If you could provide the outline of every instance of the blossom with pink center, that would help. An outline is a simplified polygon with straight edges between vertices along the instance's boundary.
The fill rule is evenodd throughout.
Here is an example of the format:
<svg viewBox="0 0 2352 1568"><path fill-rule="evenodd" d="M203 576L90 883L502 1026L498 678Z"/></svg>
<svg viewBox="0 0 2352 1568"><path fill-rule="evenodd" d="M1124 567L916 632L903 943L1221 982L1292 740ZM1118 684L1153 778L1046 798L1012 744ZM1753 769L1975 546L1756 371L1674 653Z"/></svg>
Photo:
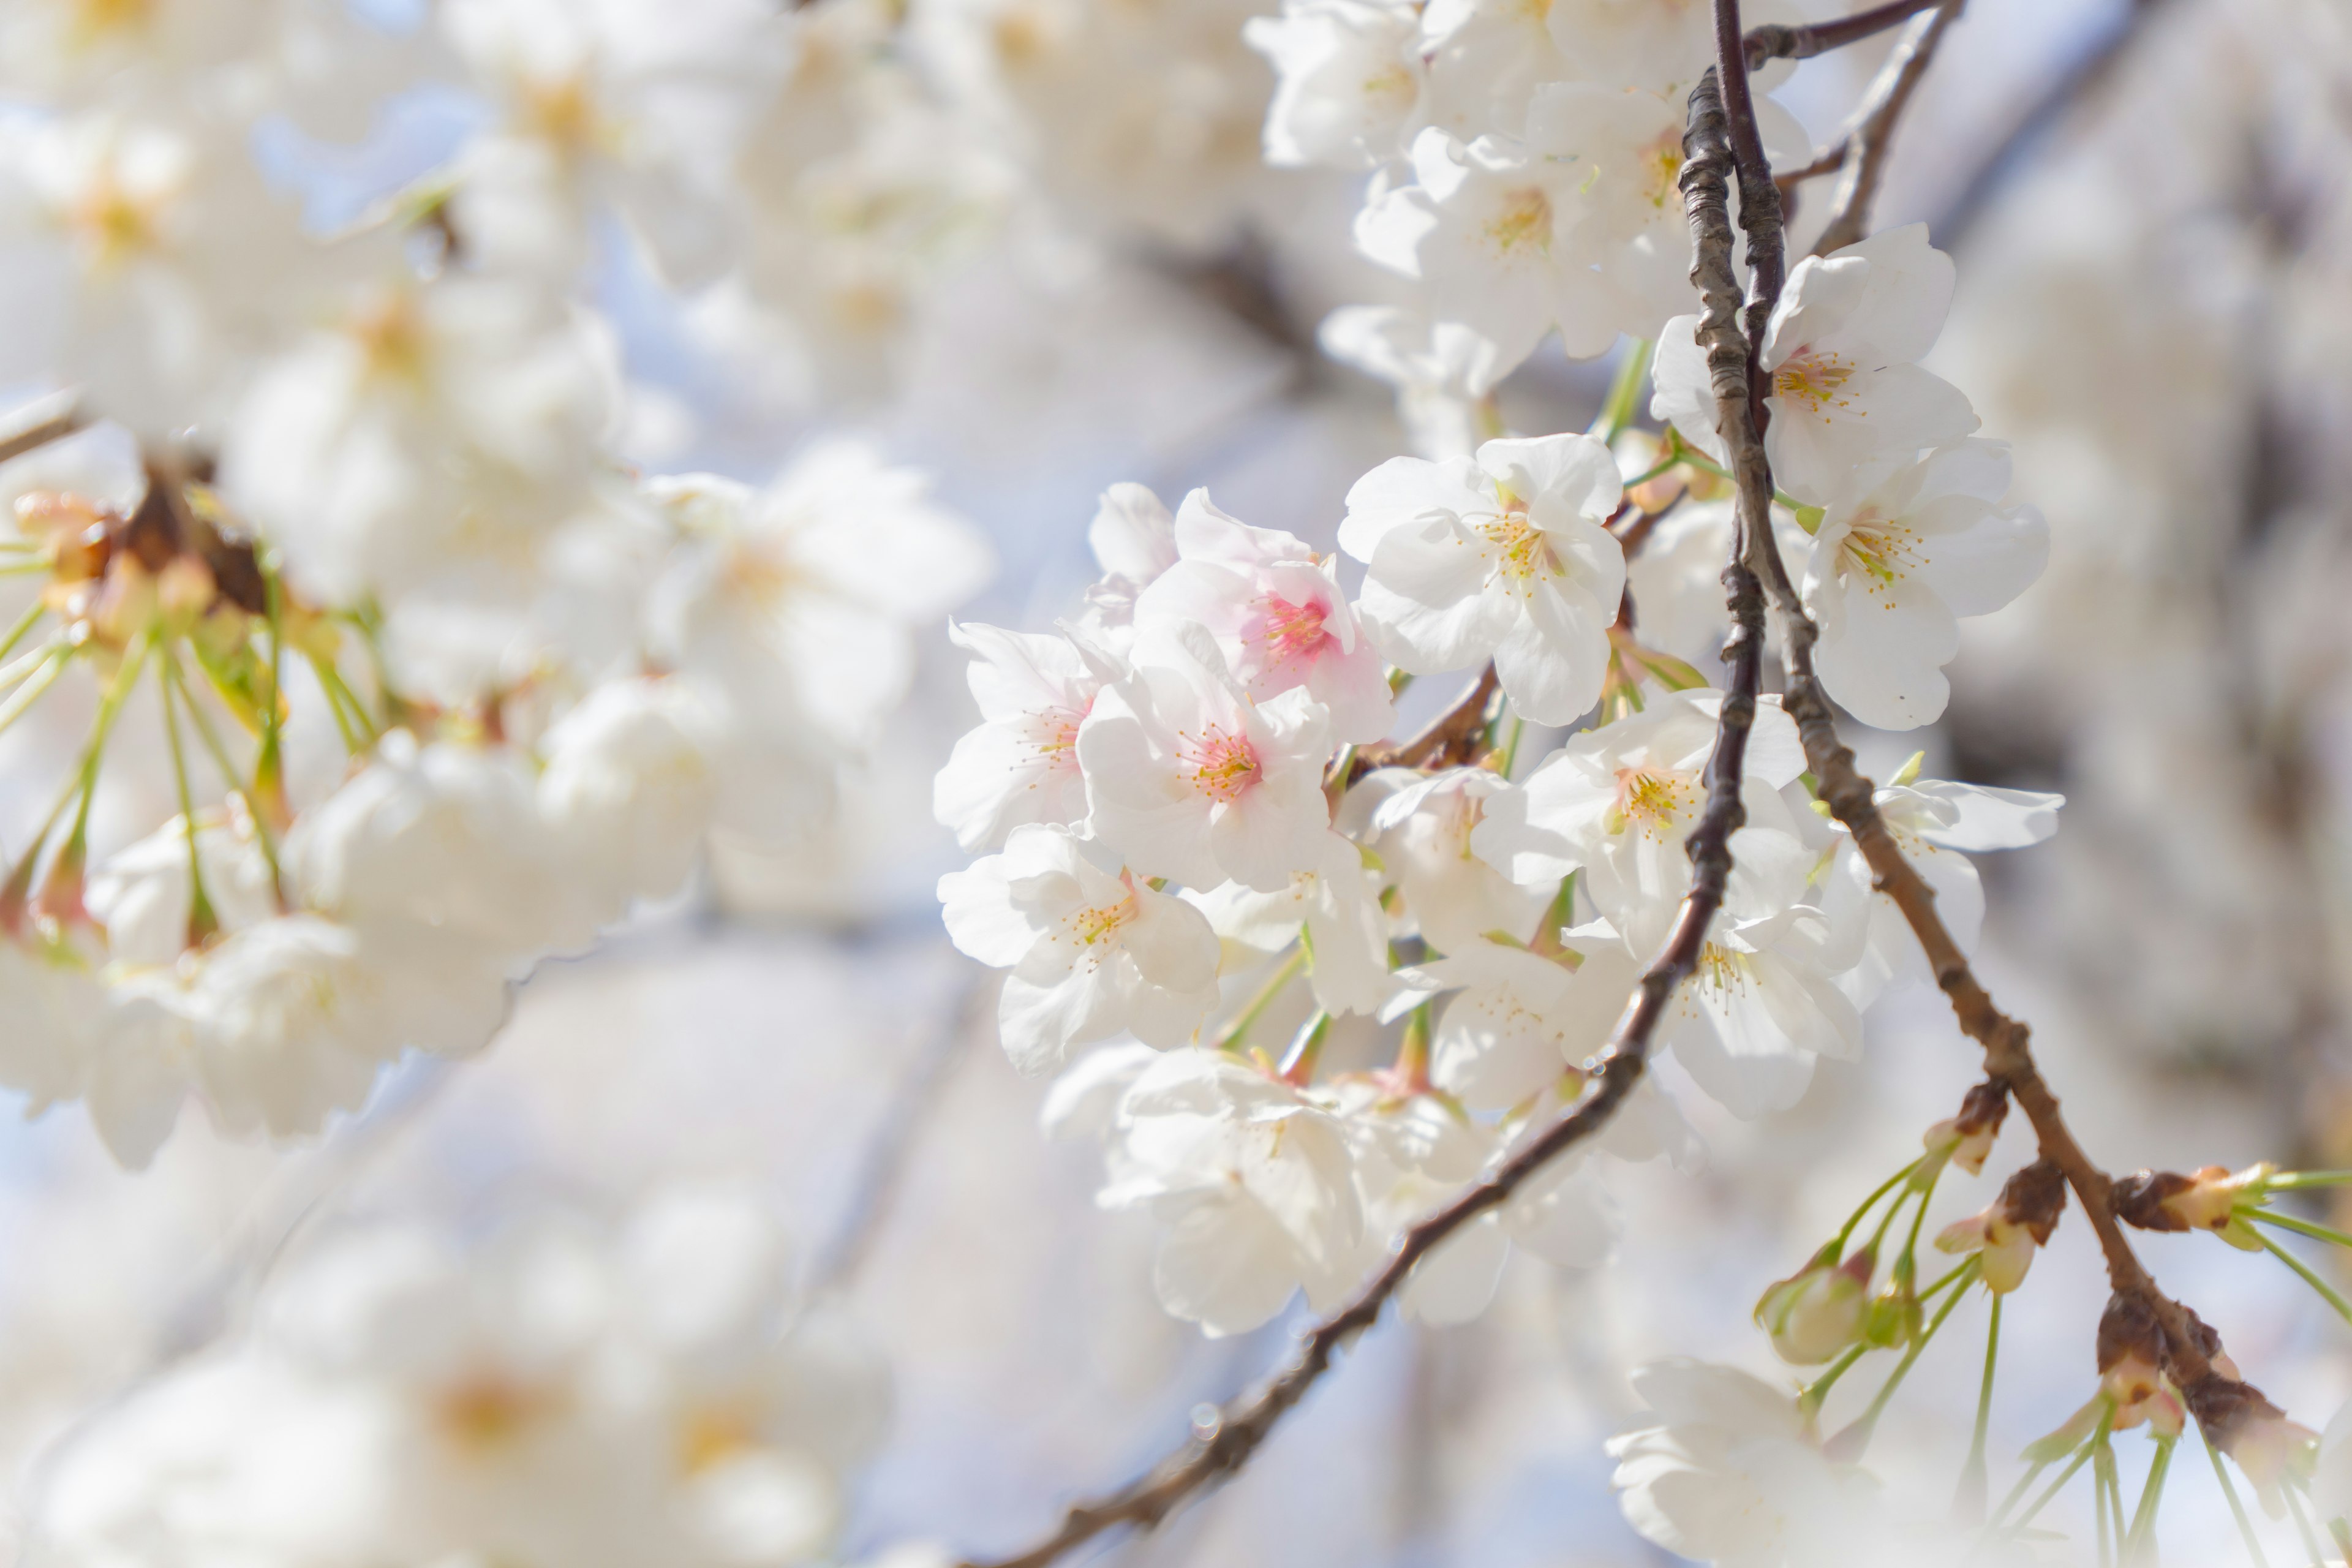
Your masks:
<svg viewBox="0 0 2352 1568"><path fill-rule="evenodd" d="M1288 887L1292 874L1318 867L1329 818L1321 779L1331 748L1328 710L1300 686L1255 702L1233 676L1209 631L1194 622L1160 621L1138 630L1131 675L1103 689L1076 737L1094 832L1144 875L1170 878L1205 891L1230 879L1264 892Z"/></svg>
<svg viewBox="0 0 2352 1568"><path fill-rule="evenodd" d="M934 783L934 816L956 832L959 844L968 853L998 847L1013 827L1024 823L1076 824L1087 816L1086 794L1076 750L1076 734L1103 685L1122 672L1114 657L1067 636L1023 634L981 624L950 625L950 639L973 656L967 676L983 721L961 738Z"/></svg>
<svg viewBox="0 0 2352 1568"><path fill-rule="evenodd" d="M1073 1048L1126 1033L1162 1048L1190 1040L1217 1000L1218 941L1204 916L1183 901L1149 888L1108 847L1056 826L1030 824L1013 828L1003 851L941 879L938 889L949 934L959 950L984 963L1008 970L999 1005L1000 1035L1007 1054L1021 1071L1040 1074L1062 1064Z"/></svg>
<svg viewBox="0 0 2352 1568"><path fill-rule="evenodd" d="M1336 558L1319 557L1292 533L1247 526L1216 507L1203 489L1188 494L1174 519L1174 539L1179 559L1139 595L1134 610L1138 626L1191 620L1210 630L1234 677L1253 698L1262 700L1301 686L1329 710L1334 738L1342 742L1367 743L1386 735L1394 712L1382 659L1364 634L1338 583Z"/></svg>

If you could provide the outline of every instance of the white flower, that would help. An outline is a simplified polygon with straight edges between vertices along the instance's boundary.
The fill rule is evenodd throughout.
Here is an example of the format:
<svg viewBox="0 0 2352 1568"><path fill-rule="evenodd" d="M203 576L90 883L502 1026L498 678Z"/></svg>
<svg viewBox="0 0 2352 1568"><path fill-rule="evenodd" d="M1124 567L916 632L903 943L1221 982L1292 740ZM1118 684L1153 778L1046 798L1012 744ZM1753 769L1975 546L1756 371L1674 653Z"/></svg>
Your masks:
<svg viewBox="0 0 2352 1568"><path fill-rule="evenodd" d="M1591 942L1591 952L1550 955L1484 941L1406 972L1400 978L1413 987L1456 992L1439 1016L1432 1045L1432 1081L1474 1109L1508 1109L1553 1086L1603 1046L1627 1005L1639 973L1639 963L1619 943Z"/></svg>
<svg viewBox="0 0 2352 1568"><path fill-rule="evenodd" d="M1571 249L1570 219L1579 175L1513 138L1483 135L1466 146L1437 125L1423 129L1411 149L1416 183L1391 189L1365 207L1356 222L1357 244L1370 259L1426 285L1433 316L1470 328L1495 345L1496 375L1518 366L1548 331L1557 328L1570 358L1591 357L1606 351L1617 337L1616 315L1583 257Z"/></svg>
<svg viewBox="0 0 2352 1568"><path fill-rule="evenodd" d="M1076 751L1076 734L1104 684L1124 673L1116 660L1070 636L1023 634L977 623L950 624L950 639L972 656L967 677L983 721L961 737L934 782L934 817L955 831L960 847L969 853L1000 847L1013 827L1026 823L1076 825L1087 818L1085 785Z"/></svg>
<svg viewBox="0 0 2352 1568"><path fill-rule="evenodd" d="M1462 1116L1434 1097L1420 1093L1391 1100L1371 1086L1357 1083L1343 1087L1339 1110L1357 1155L1356 1174L1370 1240L1391 1238L1451 1198L1482 1173L1499 1142L1494 1129ZM1399 1297L1401 1310L1416 1321L1440 1325L1467 1322L1485 1311L1509 1254L1509 1241L1499 1213L1489 1213L1457 1231L1416 1266ZM1559 1163L1572 1167L1581 1162L1567 1158Z"/></svg>
<svg viewBox="0 0 2352 1568"><path fill-rule="evenodd" d="M1857 1060L1864 1047L1860 1016L1838 981L1860 958L1861 931L1843 929L1820 910L1801 903L1754 919L1718 914L1703 947L1696 970L1678 993L1663 1037L1699 1086L1734 1114L1748 1120L1793 1105L1810 1082L1816 1057Z"/></svg>
<svg viewBox="0 0 2352 1568"><path fill-rule="evenodd" d="M1536 723L1566 724L1589 710L1599 694L1608 658L1607 628L1615 621L1624 584L1623 551L1601 525L1618 505L1622 489L1613 459L1599 442L1580 434L1486 442L1475 458L1437 463L1394 458L1356 482L1339 534L1341 548L1369 566L1360 612L1391 661L1416 674L1440 674L1492 656L1504 690L1520 713Z"/></svg>
<svg viewBox="0 0 2352 1568"><path fill-rule="evenodd" d="M1414 122L1424 86L1418 8L1408 0L1286 0L1279 16L1254 17L1244 25L1244 40L1274 65L1278 82L1265 121L1265 161L1276 167L1319 165L1352 170L1370 169L1396 156Z"/></svg>
<svg viewBox="0 0 2352 1568"><path fill-rule="evenodd" d="M1960 391L1915 363L1933 346L1950 302L1954 275L1950 258L1927 246L1925 226L1916 224L1881 233L1825 258L1807 258L1791 271L1769 329L1759 362L1770 380L1767 447L1777 484L1801 501L1825 504L1838 496L1855 468L1885 458L1907 458L1922 448L1958 441L1977 428L1978 419ZM1696 337L1696 315L1669 321L1659 338L1653 414L1675 424L1691 443L1720 459L1724 449L1716 430L1716 405Z"/></svg>
<svg viewBox="0 0 2352 1568"><path fill-rule="evenodd" d="M402 282L378 290L264 367L227 430L222 485L237 508L285 552L296 584L331 606L413 590L467 558L499 566L530 561L547 536L584 504L614 394L594 336L537 291L512 280L452 277L425 285Z"/></svg>
<svg viewBox="0 0 2352 1568"><path fill-rule="evenodd" d="M83 902L105 931L110 961L134 966L172 965L188 947L194 884L185 820L175 816L154 833L110 855L91 875ZM278 897L269 865L248 820L202 820L195 832L195 854L211 912L220 931L235 931L278 913Z"/></svg>
<svg viewBox="0 0 2352 1568"><path fill-rule="evenodd" d="M1209 889L1229 878L1265 892L1286 888L1292 873L1318 867L1329 818L1321 773L1331 752L1326 710L1299 687L1256 703L1234 680L1205 628L1173 623L1139 631L1132 653L1134 670L1127 679L1104 689L1077 736L1078 754L1087 783L1093 830L1139 871Z"/></svg>
<svg viewBox="0 0 2352 1568"><path fill-rule="evenodd" d="M1831 1464L1806 1437L1795 1400L1736 1369L1679 1358L1642 1367L1633 1374L1633 1391L1648 1405L1606 1446L1619 1465L1612 1479L1628 1521L1647 1540L1668 1551L1727 1568L1803 1568L1844 1559L1837 1531L1852 1510L1843 1495L1852 1485L1849 1473Z"/></svg>
<svg viewBox="0 0 2352 1568"><path fill-rule="evenodd" d="M1475 766L1447 770L1425 777L1402 769L1380 769L1359 783L1347 804L1352 812L1360 801L1376 801L1368 823L1372 841L1423 938L1432 947L1446 954L1480 945L1495 931L1522 942L1533 937L1539 919L1557 896L1558 881L1517 884L1471 850L1471 837L1483 819L1486 801L1511 786L1497 772Z"/></svg>
<svg viewBox="0 0 2352 1568"><path fill-rule="evenodd" d="M547 830L536 809L531 781L514 759L452 742L418 745L405 731L385 735L370 764L299 822L284 850L306 906L360 927L404 923L443 931L480 944L494 961L523 965L547 948L586 942L591 923L570 901Z"/></svg>
<svg viewBox="0 0 2352 1568"><path fill-rule="evenodd" d="M1423 9L1423 54L1429 65L1429 111L1434 122L1467 138L1491 128L1516 130L1522 124L1529 95L1538 84L1577 76L1575 66L1559 46L1546 13L1558 4L1538 6L1517 0L1434 0Z"/></svg>
<svg viewBox="0 0 2352 1568"><path fill-rule="evenodd" d="M1881 816L1908 862L1935 893L1937 915L1963 952L1974 952L1986 910L1982 886L1969 854L2029 847L2053 836L2063 795L1912 778L1908 767L1873 796ZM1868 931L1860 963L1843 984L1857 1005L1865 1005L1885 985L1900 978L1933 982L1916 940L1891 898L1876 891L1874 875L1849 834L1839 824L1834 858L1823 889L1822 904L1835 921L1864 920Z"/></svg>
<svg viewBox="0 0 2352 1568"><path fill-rule="evenodd" d="M844 746L862 746L905 694L914 666L910 627L929 625L979 587L992 570L991 552L970 524L928 501L922 475L886 465L877 451L861 442L834 441L809 447L761 491L707 474L649 480L646 492L671 518L685 542L668 575L656 588L652 612L656 647L674 667L712 685L744 722L802 729L812 721Z"/></svg>
<svg viewBox="0 0 2352 1568"><path fill-rule="evenodd" d="M1828 693L1867 724L1901 731L1936 721L1945 710L1949 688L1940 668L1958 651L1957 617L1987 615L2005 606L2039 576L2048 559L2048 526L2033 508L2000 505L2010 486L2011 462L2005 445L1973 439L1934 452L1919 461L1858 470L1819 520L1802 581L1802 598L1822 634L1814 657Z"/></svg>
<svg viewBox="0 0 2352 1568"><path fill-rule="evenodd" d="M545 765L536 784L537 806L573 874L596 887L599 920L615 917L635 899L666 899L683 886L711 824L719 789L705 737L712 721L678 682L641 679L612 681L599 687L551 729L544 740Z"/></svg>
<svg viewBox="0 0 2352 1568"><path fill-rule="evenodd" d="M1721 692L1696 689L1657 695L1645 710L1572 737L1521 785L1492 796L1470 840L1473 850L1517 883L1540 884L1577 872L1581 893L1643 952L1661 941L1692 878L1685 843L1706 806L1705 768L1714 747ZM1734 862L1726 907L1740 919L1776 913L1800 898L1814 858L1779 791L1803 773L1806 763L1794 723L1774 702L1759 705L1748 745L1741 796L1748 822L1729 841Z"/></svg>
<svg viewBox="0 0 2352 1568"><path fill-rule="evenodd" d="M1315 868L1292 874L1288 886L1265 893L1232 882L1203 891L1188 890L1184 897L1205 913L1220 938L1242 949L1252 964L1302 940L1307 946L1309 984L1319 1006L1333 1014L1370 1014L1381 1009L1393 989L1389 966L1388 921L1379 901L1377 878L1354 843L1336 833L1326 833Z"/></svg>
<svg viewBox="0 0 2352 1568"><path fill-rule="evenodd" d="M1331 311L1318 331L1318 344L1329 358L1394 386L1399 413L1416 452L1431 460L1469 457L1478 443L1475 402L1499 379L1494 345L1467 325L1431 321L1425 313L1393 306L1347 306Z"/></svg>
<svg viewBox="0 0 2352 1568"><path fill-rule="evenodd" d="M1105 1208L1147 1208L1167 1225L1154 1266L1154 1282L1163 1307L1215 1336L1248 1331L1273 1318L1302 1287L1316 1310L1327 1310L1358 1284L1365 1263L1363 1215L1354 1182L1354 1162L1340 1123L1298 1091L1237 1058L1198 1048L1171 1052L1143 1072L1122 1098L1110 1137L1110 1181L1097 1198Z"/></svg>
<svg viewBox="0 0 2352 1568"><path fill-rule="evenodd" d="M1172 515L1149 487L1131 482L1114 483L1102 494L1088 530L1089 547L1105 576L1087 591L1086 629L1109 635L1114 647L1123 647L1139 595L1179 559Z"/></svg>
<svg viewBox="0 0 2352 1568"><path fill-rule="evenodd" d="M1071 1048L1129 1031L1152 1046L1175 1046L1192 1037L1216 1002L1217 942L1204 916L1179 899L1141 885L1107 847L1052 826L1027 825L1013 829L1003 852L940 879L939 892L949 933L959 949L985 964L1013 970L1004 982L999 1014L1003 1047L1023 1072L1041 1074L1063 1063Z"/></svg>
<svg viewBox="0 0 2352 1568"><path fill-rule="evenodd" d="M1195 489L1182 502L1172 524L1179 558L1141 592L1133 607L1136 626L1191 621L1213 633L1233 675L1253 700L1262 700L1300 686L1328 710L1334 741L1365 744L1385 737L1393 721L1393 705L1381 657L1365 636L1338 584L1336 558L1319 557L1294 535L1246 526L1218 509L1203 489Z"/></svg>

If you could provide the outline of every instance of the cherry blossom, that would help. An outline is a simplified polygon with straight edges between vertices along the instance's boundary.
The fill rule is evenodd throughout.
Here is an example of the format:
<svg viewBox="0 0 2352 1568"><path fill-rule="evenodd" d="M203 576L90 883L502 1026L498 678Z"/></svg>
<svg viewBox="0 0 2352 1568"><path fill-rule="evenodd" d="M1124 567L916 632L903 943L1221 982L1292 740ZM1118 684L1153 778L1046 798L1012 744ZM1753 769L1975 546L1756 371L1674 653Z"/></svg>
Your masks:
<svg viewBox="0 0 2352 1568"><path fill-rule="evenodd" d="M1071 1048L1129 1032L1155 1046L1174 1046L1192 1038L1216 1002L1217 942L1206 918L1178 898L1154 890L1105 847L1051 826L1025 825L1012 830L1003 851L940 879L940 893L949 933L960 950L986 964L1013 971L1004 980L999 1013L1003 1045L1020 1070L1039 1075L1063 1063Z"/></svg>
<svg viewBox="0 0 2352 1568"><path fill-rule="evenodd" d="M1356 483L1339 535L1342 549L1368 565L1360 612L1391 660L1416 674L1442 673L1492 656L1504 689L1518 710L1536 722L1566 724L1588 710L1598 696L1608 655L1606 628L1615 621L1624 582L1623 552L1601 526L1618 503L1622 486L1607 449L1587 436L1486 442L1472 460L1391 459Z"/></svg>
<svg viewBox="0 0 2352 1568"><path fill-rule="evenodd" d="M1126 679L1104 689L1076 738L1095 832L1145 875L1168 877L1196 888L1210 889L1229 878L1264 892L1286 888L1293 873L1316 868L1328 821L1321 773L1330 751L1327 710L1300 687L1257 703L1234 680L1204 627L1181 623L1139 631L1132 652L1133 671Z"/></svg>
<svg viewBox="0 0 2352 1568"><path fill-rule="evenodd" d="M1114 658L1069 636L1021 634L973 622L950 626L950 639L972 656L967 676L983 722L962 736L934 783L934 816L956 832L958 843L967 853L999 847L1011 829L1024 823L1078 824L1087 817L1085 784L1076 755L1076 734L1104 685L1123 673Z"/></svg>
<svg viewBox="0 0 2352 1568"><path fill-rule="evenodd" d="M1317 164L1347 169L1372 168L1392 157L1412 126L1424 89L1420 18L1414 6L1401 0L1287 0L1278 16L1251 18L1244 26L1244 38L1275 67L1278 83L1265 119L1265 153L1267 163L1281 168Z"/></svg>

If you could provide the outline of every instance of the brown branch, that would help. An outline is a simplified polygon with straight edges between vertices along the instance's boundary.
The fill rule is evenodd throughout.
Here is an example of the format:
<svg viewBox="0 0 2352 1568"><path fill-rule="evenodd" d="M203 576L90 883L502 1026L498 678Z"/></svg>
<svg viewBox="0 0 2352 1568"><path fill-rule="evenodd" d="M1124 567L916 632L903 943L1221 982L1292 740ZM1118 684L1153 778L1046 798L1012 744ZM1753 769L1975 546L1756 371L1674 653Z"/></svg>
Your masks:
<svg viewBox="0 0 2352 1568"><path fill-rule="evenodd" d="M1291 1363L1264 1386L1226 1406L1214 1425L1138 1481L1097 1500L1073 1504L1053 1534L1026 1552L963 1568L1042 1568L1116 1526L1151 1529L1205 1489L1244 1467L1282 1418L1330 1367L1338 1351L1373 1324L1423 1258L1478 1216L1500 1205L1559 1154L1598 1132L1638 1084L1670 998L1698 966L1732 868L1729 839L1745 822L1741 791L1747 745L1760 691L1764 606L1762 588L1745 558L1769 532L1769 514L1742 502L1732 560L1722 574L1733 627L1723 652L1730 671L1707 771L1708 800L1685 845L1693 868L1692 884L1664 948L1645 971L1607 1047L1585 1068L1585 1091L1578 1101L1483 1179L1405 1231L1390 1260L1345 1308L1311 1329ZM1703 294L1702 341L1737 339L1739 298L1732 269L1727 185L1733 164L1712 71L1694 92L1681 183L1699 256L1692 273ZM1492 666L1475 689L1432 730L1467 732L1466 712L1483 713ZM1745 382L1730 395L1745 407Z"/></svg>
<svg viewBox="0 0 2352 1568"><path fill-rule="evenodd" d="M60 407L54 400L45 400L19 412L18 417L31 420L0 437L0 464L9 461L77 433L88 426L89 420L76 403L68 399Z"/></svg>
<svg viewBox="0 0 2352 1568"><path fill-rule="evenodd" d="M2032 1125L2041 1154L2063 1171L2096 1233L2116 1296L2146 1304L2163 1331L2164 1365L2212 1438L2228 1436L2216 1426L2265 1403L2258 1394L2214 1371L2210 1360L2220 1342L2189 1310L2162 1292L2135 1255L2116 1217L2113 1184L2076 1142L2031 1053L2028 1028L1999 1010L1935 910L1934 892L1909 863L1874 806L1874 784L1857 771L1853 754L1837 734L1833 709L1818 679L1812 654L1819 636L1767 531L1755 542L1754 563L1782 617L1783 706L1797 722L1820 796L1850 832L1873 871L1875 888L1891 898L1917 939L1964 1031L1982 1047L1988 1074L2008 1089ZM1747 382L1749 362L1711 344L1708 360L1730 471L1739 479L1741 515L1769 503L1771 479L1750 385L1726 385L1727 370ZM1757 252L1760 236L1779 239L1771 225L1747 225L1757 287L1751 291L1750 316L1771 308L1762 283L1780 275L1778 258ZM1732 142L1745 190L1770 182L1759 148L1735 128Z"/></svg>
<svg viewBox="0 0 2352 1568"><path fill-rule="evenodd" d="M1965 0L1946 0L1935 9L1914 16L1865 94L1853 128L1843 139L1848 150L1829 222L1813 247L1813 254L1821 257L1863 239L1867 233L1870 214L1885 173L1896 125L1949 26L1959 16Z"/></svg>
<svg viewBox="0 0 2352 1568"><path fill-rule="evenodd" d="M1350 784L1373 770L1392 766L1439 769L1467 765L1482 750L1487 730L1494 721L1500 696L1498 671L1490 660L1474 683L1454 704L1412 738L1391 746L1377 745L1358 749L1347 762L1344 781Z"/></svg>
<svg viewBox="0 0 2352 1568"><path fill-rule="evenodd" d="M1831 22L1809 26L1765 25L1746 34L1743 58L1746 69L1754 70L1773 58L1803 59L1857 42L1899 24L1920 12L1939 4L1942 0L1895 0Z"/></svg>

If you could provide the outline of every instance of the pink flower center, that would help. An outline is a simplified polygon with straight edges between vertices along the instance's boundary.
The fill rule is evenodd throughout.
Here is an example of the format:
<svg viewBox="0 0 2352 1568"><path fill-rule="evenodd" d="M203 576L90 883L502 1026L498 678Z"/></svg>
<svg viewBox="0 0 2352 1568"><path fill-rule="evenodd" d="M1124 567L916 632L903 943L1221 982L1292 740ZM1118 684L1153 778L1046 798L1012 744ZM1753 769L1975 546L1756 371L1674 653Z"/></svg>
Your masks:
<svg viewBox="0 0 2352 1568"><path fill-rule="evenodd" d="M1079 766L1075 749L1078 729L1086 717L1085 712L1069 709L1051 708L1035 711L1033 716L1034 738L1031 743L1039 760L1051 770L1058 772L1076 772Z"/></svg>
<svg viewBox="0 0 2352 1568"><path fill-rule="evenodd" d="M1258 781L1260 765L1245 737L1212 725L1197 735L1180 733L1180 759L1194 789L1220 803L1231 803Z"/></svg>
<svg viewBox="0 0 2352 1568"><path fill-rule="evenodd" d="M1261 634L1267 647L1267 661L1271 666L1308 659L1319 654L1330 637L1325 626L1325 607L1319 603L1293 604L1274 594L1260 602L1265 616Z"/></svg>

